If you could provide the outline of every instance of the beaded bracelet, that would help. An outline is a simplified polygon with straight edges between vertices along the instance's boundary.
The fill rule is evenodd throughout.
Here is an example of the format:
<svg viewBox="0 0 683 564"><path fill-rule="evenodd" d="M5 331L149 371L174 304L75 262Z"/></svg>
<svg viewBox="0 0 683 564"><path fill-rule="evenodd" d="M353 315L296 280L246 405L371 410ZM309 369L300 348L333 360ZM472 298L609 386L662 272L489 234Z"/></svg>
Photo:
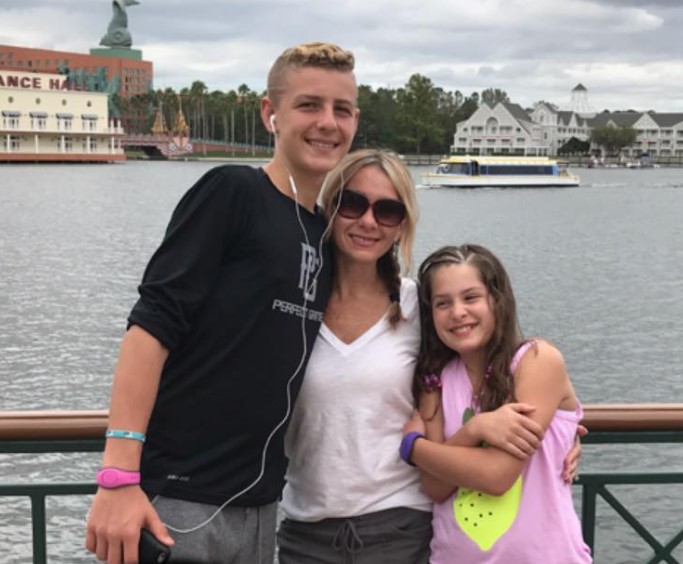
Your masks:
<svg viewBox="0 0 683 564"><path fill-rule="evenodd" d="M123 430L112 429L106 431L105 436L106 438L129 439L139 441L144 443L146 439L146 435L139 432Z"/></svg>

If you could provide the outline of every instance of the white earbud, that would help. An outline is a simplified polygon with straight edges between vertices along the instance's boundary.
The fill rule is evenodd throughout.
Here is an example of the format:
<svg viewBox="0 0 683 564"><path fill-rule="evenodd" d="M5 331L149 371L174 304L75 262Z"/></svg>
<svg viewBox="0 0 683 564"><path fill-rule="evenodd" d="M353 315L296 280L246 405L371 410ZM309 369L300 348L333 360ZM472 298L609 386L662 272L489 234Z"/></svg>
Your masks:
<svg viewBox="0 0 683 564"><path fill-rule="evenodd" d="M271 128L271 132L274 134L276 134L275 121L275 114L271 114L269 121Z"/></svg>

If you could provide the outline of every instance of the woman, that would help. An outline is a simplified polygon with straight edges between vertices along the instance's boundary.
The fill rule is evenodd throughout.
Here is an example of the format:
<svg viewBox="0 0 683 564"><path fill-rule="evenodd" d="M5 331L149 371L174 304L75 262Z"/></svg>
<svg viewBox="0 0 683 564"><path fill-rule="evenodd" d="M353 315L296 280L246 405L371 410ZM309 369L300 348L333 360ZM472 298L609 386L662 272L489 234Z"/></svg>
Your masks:
<svg viewBox="0 0 683 564"><path fill-rule="evenodd" d="M335 248L335 281L286 438L286 449L290 460L281 508L285 515L278 534L280 564L325 563L427 563L431 533L431 502L421 490L417 471L401 462L396 451L403 423L413 410L412 379L419 346L419 312L415 282L400 276L399 253L406 267L410 265L417 215L416 197L411 175L396 154L381 150L363 150L350 154L329 174L322 196L322 207L330 221L331 238ZM481 438L497 445L512 439L530 454L538 443L538 426L521 413L524 407L509 406L495 414L479 418L471 424Z"/></svg>

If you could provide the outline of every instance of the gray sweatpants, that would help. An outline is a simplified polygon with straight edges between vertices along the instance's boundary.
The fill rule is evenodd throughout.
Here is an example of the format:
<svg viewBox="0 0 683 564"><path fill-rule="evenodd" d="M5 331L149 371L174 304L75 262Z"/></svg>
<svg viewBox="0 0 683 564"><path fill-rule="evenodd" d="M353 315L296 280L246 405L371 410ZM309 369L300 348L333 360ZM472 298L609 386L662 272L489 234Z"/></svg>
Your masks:
<svg viewBox="0 0 683 564"><path fill-rule="evenodd" d="M176 543L171 549L171 557L168 562L181 564L273 564L274 558L277 503L256 507L227 507L222 510L209 523L190 533L179 533L169 527L169 532ZM178 529L191 529L210 518L218 510L217 506L191 502L160 496L154 499L153 504L164 523Z"/></svg>
<svg viewBox="0 0 683 564"><path fill-rule="evenodd" d="M302 522L285 519L281 522L277 535L279 564L429 564L429 546L432 534L431 521L432 513L406 508L395 508L355 517L328 519L316 522Z"/></svg>

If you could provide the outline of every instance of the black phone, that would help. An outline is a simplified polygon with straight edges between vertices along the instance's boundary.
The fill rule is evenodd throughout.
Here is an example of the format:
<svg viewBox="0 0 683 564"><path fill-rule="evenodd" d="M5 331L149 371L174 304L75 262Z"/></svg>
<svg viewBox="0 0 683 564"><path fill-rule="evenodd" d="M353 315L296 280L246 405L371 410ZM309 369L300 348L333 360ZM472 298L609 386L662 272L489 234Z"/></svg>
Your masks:
<svg viewBox="0 0 683 564"><path fill-rule="evenodd" d="M168 561L170 557L171 553L170 547L160 541L147 529L142 528L140 532L139 551L138 557L139 559L139 564L160 564Z"/></svg>

